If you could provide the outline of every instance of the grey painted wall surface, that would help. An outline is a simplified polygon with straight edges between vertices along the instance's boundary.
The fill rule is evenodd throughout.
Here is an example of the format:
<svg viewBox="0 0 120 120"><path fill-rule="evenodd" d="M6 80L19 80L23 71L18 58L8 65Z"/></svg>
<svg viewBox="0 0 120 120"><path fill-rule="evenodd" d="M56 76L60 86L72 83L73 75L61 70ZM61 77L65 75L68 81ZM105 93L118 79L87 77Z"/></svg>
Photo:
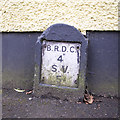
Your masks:
<svg viewBox="0 0 120 120"><path fill-rule="evenodd" d="M117 95L118 93L118 35L120 32L110 31L101 32L99 31L93 31L95 32L90 31L92 32L87 32L87 35L89 39L88 54L88 74L87 79L90 92L91 91L97 94L99 94L104 95L102 94L111 95Z"/></svg>
<svg viewBox="0 0 120 120"><path fill-rule="evenodd" d="M35 43L37 39L37 37L42 33L34 33L31 32L27 33L2 33L2 53L3 67L2 65L3 71L3 75L2 79L3 83L3 87L8 88L15 88L28 89L32 89L33 83L34 64L34 59Z"/></svg>
<svg viewBox="0 0 120 120"><path fill-rule="evenodd" d="M88 31L87 34L89 40L88 53L88 73L87 77L88 87L90 91L95 93L96 94L117 95L118 91L118 36L119 32L112 31L106 32L108 31L102 32L97 31L91 32L93 31ZM34 67L34 63L35 43L37 39L37 37L41 35L40 31L36 33L34 32L24 32L20 33L14 32L12 33L2 33L2 61L3 59L2 68L3 75L2 77L3 87L6 88L15 88L28 89L32 89L33 83Z"/></svg>
<svg viewBox="0 0 120 120"><path fill-rule="evenodd" d="M0 33L0 91L2 88L2 33ZM1 94L0 93L0 95L1 95Z"/></svg>

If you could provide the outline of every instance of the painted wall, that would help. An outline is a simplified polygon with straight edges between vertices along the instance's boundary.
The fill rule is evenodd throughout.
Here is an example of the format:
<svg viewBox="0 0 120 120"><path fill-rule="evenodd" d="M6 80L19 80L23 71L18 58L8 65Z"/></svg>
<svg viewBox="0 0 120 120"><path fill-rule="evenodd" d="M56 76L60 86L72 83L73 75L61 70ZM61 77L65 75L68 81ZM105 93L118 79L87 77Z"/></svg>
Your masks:
<svg viewBox="0 0 120 120"><path fill-rule="evenodd" d="M120 7L118 4L118 0L67 0L1 0L0 3L0 13L1 17L0 24L0 31L43 31L47 28L53 24L58 23L63 23L71 25L82 31L85 35L85 30L118 30L118 14L120 12L120 8L118 13L118 5Z"/></svg>
<svg viewBox="0 0 120 120"><path fill-rule="evenodd" d="M22 87L27 89L31 89L32 83L33 82L29 83L29 79L33 77L33 73L32 75L34 65L30 66L34 59L34 47L30 48L35 45L36 37L41 33L31 33L31 31L39 31L43 32L45 30L50 26L56 23L63 23L71 25L75 27L79 30L84 34L86 34L86 30L120 30L120 4L119 0L63 0L0 0L0 31L4 31L3 36L3 41L2 45L3 49L3 71L5 74L5 76L3 72L3 78L5 78L3 82L4 86L9 88L10 87ZM94 69L94 65L93 61L97 62L95 56L97 53L97 47L96 47L99 43L89 36L90 40L89 57L88 65L89 70ZM102 46L103 43L107 44L109 41L108 37L111 33L102 34L106 38L101 41L101 37L98 33L92 34L100 43L99 50L103 49ZM91 85L90 89L93 88L93 92L100 93L101 88L98 89L98 92L95 88L95 83L93 86L93 78L95 81L95 77L89 75L89 80L90 78L89 84ZM28 81L29 86L28 88L27 84L22 85L22 80ZM112 94L116 94L117 88L116 90L114 85ZM116 42L112 48L114 52L115 50ZM29 33L17 33L18 32L22 32L26 31ZM17 85L13 80L17 80L18 81ZM115 33L112 35L117 39ZM109 90L104 88L105 92ZM114 39L111 39L112 42L114 43ZM116 78L114 83L117 84ZM102 58L102 54L98 57ZM25 69L29 69L28 73ZM101 61L98 62L103 65ZM114 79L116 74L114 73ZM10 79L13 82L9 82ZM11 33L12 31L16 33ZM101 80L104 76L100 78ZM100 85L103 83L101 81ZM13 70L13 73L10 71ZM114 61L116 60L111 59ZM99 36L99 38L96 37ZM114 54L111 55L114 56ZM9 76L10 74L11 78ZM94 82L97 83L97 81ZM103 48L106 49L108 48Z"/></svg>
<svg viewBox="0 0 120 120"><path fill-rule="evenodd" d="M90 31L86 33L89 39L88 54L88 62L87 79L88 87L90 91L96 94L106 95L110 95L114 96L118 95L118 36L119 32L115 31L104 32L102 31ZM7 88L11 89L15 88L19 88L28 90L33 88L33 82L35 58L34 54L35 52L35 43L37 39L37 37L41 35L41 33L40 32L36 33L32 32L17 32L9 33L11 32L7 33L3 33L2 36L2 51L3 57L2 55L3 66L2 64L3 70L2 69L3 75L3 77L2 75L3 81L3 88Z"/></svg>
<svg viewBox="0 0 120 120"><path fill-rule="evenodd" d="M102 95L118 95L118 36L120 33L120 32L116 31L104 31L106 32L100 31L90 31L86 33L89 39L88 54L88 67L87 78L88 86L89 90L96 94L96 93Z"/></svg>
<svg viewBox="0 0 120 120"><path fill-rule="evenodd" d="M3 88L13 89L14 88L18 88L22 89L29 90L33 88L33 84L34 66L35 59L34 61L35 54L34 56L35 50L35 43L37 39L37 37L42 33L27 33L29 32L23 33L16 33L13 32L9 33L2 33L2 74L2 82Z"/></svg>

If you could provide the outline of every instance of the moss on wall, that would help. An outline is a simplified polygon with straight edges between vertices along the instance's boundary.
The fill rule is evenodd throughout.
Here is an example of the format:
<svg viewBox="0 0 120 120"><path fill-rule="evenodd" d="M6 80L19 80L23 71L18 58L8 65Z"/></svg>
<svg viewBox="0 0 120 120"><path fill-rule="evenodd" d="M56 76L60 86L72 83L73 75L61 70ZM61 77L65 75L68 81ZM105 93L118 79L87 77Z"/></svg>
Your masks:
<svg viewBox="0 0 120 120"><path fill-rule="evenodd" d="M0 1L0 14L2 19L0 21L0 30L3 31L43 31L51 25L57 23L65 23L71 25L84 32L87 30L118 30L118 1L120 0L94 0L96 1L90 0L4 0Z"/></svg>

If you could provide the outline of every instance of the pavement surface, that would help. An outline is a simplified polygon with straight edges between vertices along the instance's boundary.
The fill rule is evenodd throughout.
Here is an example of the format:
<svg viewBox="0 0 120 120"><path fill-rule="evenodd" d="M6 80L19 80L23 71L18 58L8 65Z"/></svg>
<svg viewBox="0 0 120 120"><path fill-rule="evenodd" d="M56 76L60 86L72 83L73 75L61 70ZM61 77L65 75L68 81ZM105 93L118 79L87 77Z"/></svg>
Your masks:
<svg viewBox="0 0 120 120"><path fill-rule="evenodd" d="M67 98L63 100L59 99L56 97L55 96L43 95L41 97L37 97L33 95L35 94L26 95L26 93L19 93L13 90L2 89L2 118L118 118L118 98L114 97L92 96L94 97L94 102L91 104L86 104L82 101L78 105L77 101L75 102L67 100Z"/></svg>

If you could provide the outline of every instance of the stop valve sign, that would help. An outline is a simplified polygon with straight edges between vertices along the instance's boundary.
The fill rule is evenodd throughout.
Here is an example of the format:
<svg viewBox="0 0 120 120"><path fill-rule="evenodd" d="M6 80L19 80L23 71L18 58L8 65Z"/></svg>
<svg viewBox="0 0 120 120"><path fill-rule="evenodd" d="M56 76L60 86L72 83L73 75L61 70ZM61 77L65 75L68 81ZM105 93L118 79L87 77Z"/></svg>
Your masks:
<svg viewBox="0 0 120 120"><path fill-rule="evenodd" d="M41 74L41 82L42 84L46 84L54 86L61 86L77 88L78 86L78 82L80 61L80 52L81 44L79 43L73 43L49 41L44 40L42 43L42 57Z"/></svg>
<svg viewBox="0 0 120 120"><path fill-rule="evenodd" d="M87 58L87 53L88 41L87 37L82 34L82 33L72 26L64 24L56 24L52 25L48 28L39 36L38 37L36 43L35 59L34 80L34 93L36 96L49 95L59 98L62 100L66 99L74 101L78 100L78 97L82 97L84 94L86 83L87 83L86 78Z"/></svg>

